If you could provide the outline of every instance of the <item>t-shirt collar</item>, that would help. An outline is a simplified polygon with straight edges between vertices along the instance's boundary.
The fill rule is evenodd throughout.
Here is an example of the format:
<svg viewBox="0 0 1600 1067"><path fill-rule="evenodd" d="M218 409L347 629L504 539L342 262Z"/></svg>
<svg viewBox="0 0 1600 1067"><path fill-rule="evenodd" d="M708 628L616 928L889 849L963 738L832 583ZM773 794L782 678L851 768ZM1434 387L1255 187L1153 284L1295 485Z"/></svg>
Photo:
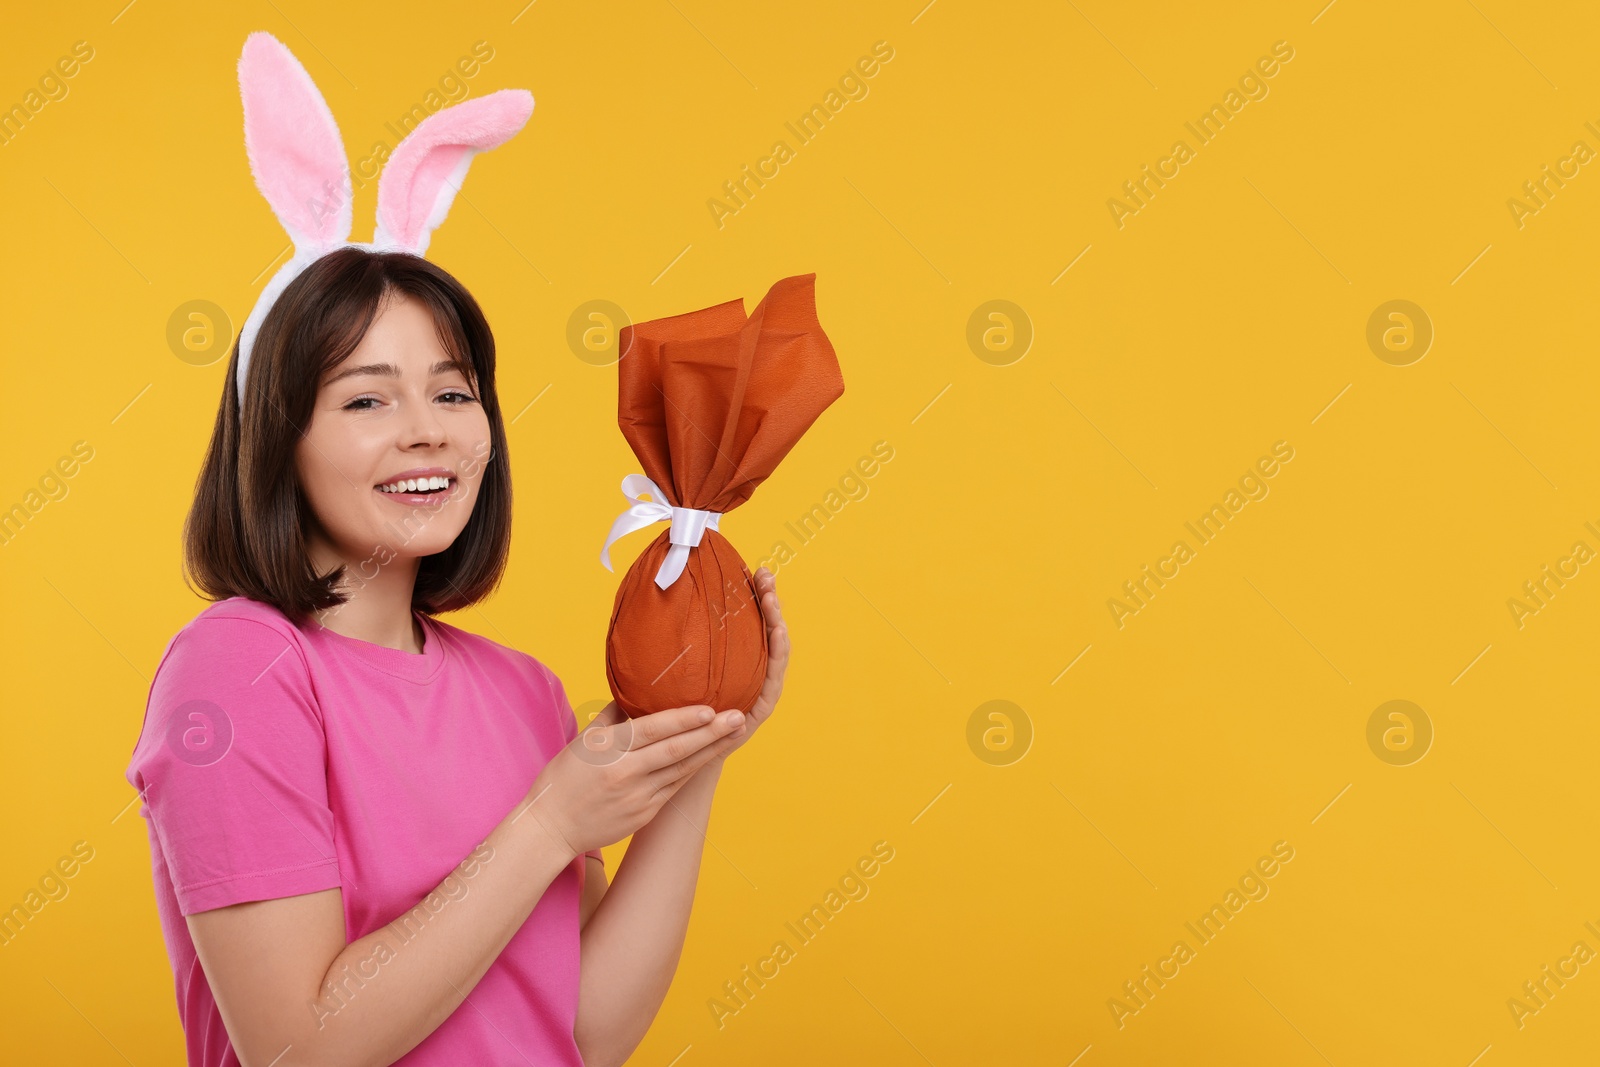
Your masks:
<svg viewBox="0 0 1600 1067"><path fill-rule="evenodd" d="M412 615L420 622L424 638L423 652L415 654L340 634L326 626L311 625L305 628L313 639L323 641L347 655L384 672L416 682L427 682L436 675L447 657L443 635L436 621L414 609Z"/></svg>

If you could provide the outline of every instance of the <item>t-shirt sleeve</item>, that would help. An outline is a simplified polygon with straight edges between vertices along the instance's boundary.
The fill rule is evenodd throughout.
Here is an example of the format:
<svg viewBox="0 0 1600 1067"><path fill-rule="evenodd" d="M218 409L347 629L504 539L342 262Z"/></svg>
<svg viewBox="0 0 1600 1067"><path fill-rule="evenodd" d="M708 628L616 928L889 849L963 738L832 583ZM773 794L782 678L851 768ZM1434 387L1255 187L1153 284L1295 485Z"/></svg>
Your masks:
<svg viewBox="0 0 1600 1067"><path fill-rule="evenodd" d="M558 719L561 724L564 741L569 743L578 736L578 726L575 713L565 692L564 686L554 672L535 658L534 662L550 687ZM604 863L600 849L592 849L583 854Z"/></svg>
<svg viewBox="0 0 1600 1067"><path fill-rule="evenodd" d="M200 618L175 637L153 681L144 729L129 769L129 779L144 795L147 815L160 846L182 915L239 903L299 895L341 886L327 786L326 737L304 654L288 635L263 622L234 618Z"/></svg>

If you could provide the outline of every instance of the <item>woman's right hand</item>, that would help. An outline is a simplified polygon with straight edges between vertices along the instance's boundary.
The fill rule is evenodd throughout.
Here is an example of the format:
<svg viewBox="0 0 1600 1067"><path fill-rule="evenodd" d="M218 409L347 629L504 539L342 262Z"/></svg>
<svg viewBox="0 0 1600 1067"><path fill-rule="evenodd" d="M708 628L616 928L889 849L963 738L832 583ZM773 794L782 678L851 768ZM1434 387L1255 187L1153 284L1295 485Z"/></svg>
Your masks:
<svg viewBox="0 0 1600 1067"><path fill-rule="evenodd" d="M672 709L629 719L612 704L543 768L528 795L526 812L539 820L539 824L573 855L619 842L646 824L702 765L734 748L745 730L743 713L733 709L708 718L714 710L704 704Z"/></svg>

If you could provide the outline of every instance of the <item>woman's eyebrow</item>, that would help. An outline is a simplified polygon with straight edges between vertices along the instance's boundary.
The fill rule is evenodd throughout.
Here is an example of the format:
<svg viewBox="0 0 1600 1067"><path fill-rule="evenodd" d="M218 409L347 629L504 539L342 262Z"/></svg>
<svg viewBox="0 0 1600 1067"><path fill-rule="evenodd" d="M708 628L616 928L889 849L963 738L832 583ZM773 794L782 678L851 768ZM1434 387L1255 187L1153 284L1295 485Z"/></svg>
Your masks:
<svg viewBox="0 0 1600 1067"><path fill-rule="evenodd" d="M391 363L375 363L344 368L326 381L324 385L329 386L347 377L370 374L397 378L401 376L399 368ZM435 363L430 369L430 376L437 375L453 370L460 370L460 364L454 361L446 360Z"/></svg>

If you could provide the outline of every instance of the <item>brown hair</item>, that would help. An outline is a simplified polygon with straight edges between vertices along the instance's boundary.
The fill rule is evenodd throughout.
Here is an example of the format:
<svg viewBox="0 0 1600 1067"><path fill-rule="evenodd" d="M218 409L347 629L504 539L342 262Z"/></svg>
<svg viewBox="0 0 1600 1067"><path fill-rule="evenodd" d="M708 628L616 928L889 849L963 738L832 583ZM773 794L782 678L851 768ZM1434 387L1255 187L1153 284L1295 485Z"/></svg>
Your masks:
<svg viewBox="0 0 1600 1067"><path fill-rule="evenodd" d="M380 253L346 246L316 260L287 286L262 322L253 346L242 407L236 386L239 345L235 340L215 425L184 529L186 580L212 601L239 595L272 604L294 621L346 602L338 588L345 566L318 577L306 552L306 534L315 517L300 486L294 463L296 444L308 428L322 374L347 359L369 329L385 299L402 294L418 300L431 311L441 344L471 382L489 421L491 446L471 518L448 549L420 560L412 607L428 615L467 607L491 593L504 573L509 549L512 499L506 434L495 387L494 336L475 299L455 278L423 258L402 252Z"/></svg>

